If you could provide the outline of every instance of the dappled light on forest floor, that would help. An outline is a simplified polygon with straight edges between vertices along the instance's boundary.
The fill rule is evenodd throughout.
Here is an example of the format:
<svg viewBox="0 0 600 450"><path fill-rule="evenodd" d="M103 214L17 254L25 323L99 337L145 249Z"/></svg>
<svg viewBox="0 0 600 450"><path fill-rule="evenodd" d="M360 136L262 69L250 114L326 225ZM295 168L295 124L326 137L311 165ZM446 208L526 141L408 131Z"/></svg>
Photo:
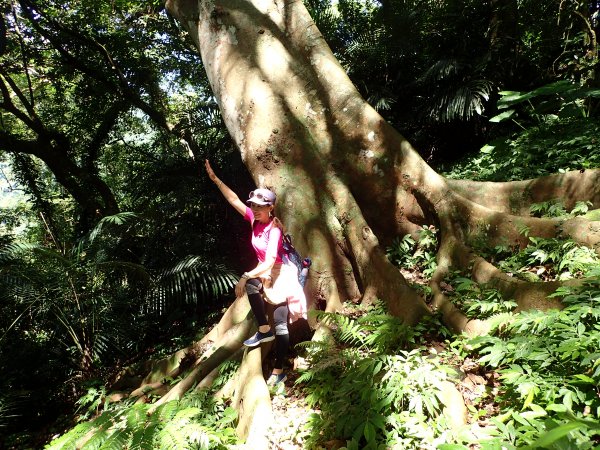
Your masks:
<svg viewBox="0 0 600 450"><path fill-rule="evenodd" d="M297 377L296 375L290 372L285 383L286 385L283 393L273 395L272 400L274 420L269 430L269 441L270 449L279 450L283 450L300 449L304 448L305 434L311 430L306 430L310 415L316 412L307 405L305 401L304 396L299 389L292 385Z"/></svg>

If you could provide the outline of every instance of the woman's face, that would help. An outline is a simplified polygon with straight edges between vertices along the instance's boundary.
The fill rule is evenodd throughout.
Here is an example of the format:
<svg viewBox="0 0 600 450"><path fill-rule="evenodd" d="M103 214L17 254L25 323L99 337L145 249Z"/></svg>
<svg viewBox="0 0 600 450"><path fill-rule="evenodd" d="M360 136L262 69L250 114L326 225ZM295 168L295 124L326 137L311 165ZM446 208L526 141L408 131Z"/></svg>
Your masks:
<svg viewBox="0 0 600 450"><path fill-rule="evenodd" d="M251 202L250 207L254 215L254 219L264 223L268 222L270 218L270 212L274 209L273 205L259 205L255 203Z"/></svg>

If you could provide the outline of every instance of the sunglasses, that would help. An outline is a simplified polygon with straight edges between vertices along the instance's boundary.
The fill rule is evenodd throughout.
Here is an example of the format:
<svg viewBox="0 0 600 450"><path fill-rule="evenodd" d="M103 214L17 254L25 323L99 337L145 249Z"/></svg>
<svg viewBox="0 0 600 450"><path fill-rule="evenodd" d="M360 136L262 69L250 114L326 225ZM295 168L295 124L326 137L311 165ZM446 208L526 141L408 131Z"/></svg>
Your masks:
<svg viewBox="0 0 600 450"><path fill-rule="evenodd" d="M271 203L272 201L272 200L266 197L266 196L259 192L255 193L255 191L251 191L249 194L249 199L253 198L254 197L259 200L265 201Z"/></svg>
<svg viewBox="0 0 600 450"><path fill-rule="evenodd" d="M270 206L272 205L263 205L252 202L250 202L250 205L249 205L251 209L258 209L265 208Z"/></svg>

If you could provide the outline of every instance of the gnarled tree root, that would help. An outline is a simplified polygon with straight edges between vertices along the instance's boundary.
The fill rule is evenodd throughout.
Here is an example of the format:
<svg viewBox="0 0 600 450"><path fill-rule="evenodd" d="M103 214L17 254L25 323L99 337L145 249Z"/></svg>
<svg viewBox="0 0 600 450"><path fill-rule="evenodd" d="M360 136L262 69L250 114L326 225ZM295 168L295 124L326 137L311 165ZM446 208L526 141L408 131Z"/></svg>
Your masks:
<svg viewBox="0 0 600 450"><path fill-rule="evenodd" d="M259 346L246 351L242 364L236 374L234 383L235 387L232 403L238 413L238 424L236 429L237 435L246 440L246 449L268 450L268 430L273 421L273 415L270 395L262 372L262 350Z"/></svg>
<svg viewBox="0 0 600 450"><path fill-rule="evenodd" d="M170 401L179 399L191 388L200 389L209 387L218 374L218 368L225 360L242 359L242 364L232 379L215 396L231 397L233 405L239 413L237 431L239 437L246 440L246 447L253 449L268 449L267 431L272 421L272 413L270 397L262 372L262 355L268 353L269 344L246 352L242 344L252 331L254 323L249 314L250 310L246 296L237 299L226 311L217 325L198 342L154 364L140 386L132 392L129 396L140 396L140 401L145 401L149 392L158 392L163 396L149 409L148 414L152 414L160 405ZM172 387L163 382L165 377L181 375L186 369L181 362L191 354L198 354L198 349L211 346L195 359L191 369L184 378Z"/></svg>
<svg viewBox="0 0 600 450"><path fill-rule="evenodd" d="M149 415L160 405L169 401L179 399L190 389L197 383L199 383L208 375L226 360L230 358L241 348L243 341L249 334L253 326L253 321L249 319L232 327L219 341L209 355L205 358L198 361L193 369L165 395L161 399L157 401L149 411Z"/></svg>
<svg viewBox="0 0 600 450"><path fill-rule="evenodd" d="M245 295L236 299L225 312L218 323L205 335L198 341L187 347L178 351L167 357L155 362L141 364L138 370L125 369L113 384L112 388L116 390L131 385L131 381L137 381L137 388L131 392L130 396L136 396L160 387L165 378L175 378L191 367L183 364L188 357L194 358L191 366L196 366L198 362L208 357L215 347L220 346L218 342L237 325L247 320L251 308ZM142 377L141 384L138 380Z"/></svg>
<svg viewBox="0 0 600 450"><path fill-rule="evenodd" d="M600 207L600 169L588 169L584 171L571 171L566 173L550 175L529 180L506 182L481 182L465 180L446 180L452 190L463 197L495 211L529 216L531 204L560 199L568 210L572 209L577 201L591 201L595 208Z"/></svg>

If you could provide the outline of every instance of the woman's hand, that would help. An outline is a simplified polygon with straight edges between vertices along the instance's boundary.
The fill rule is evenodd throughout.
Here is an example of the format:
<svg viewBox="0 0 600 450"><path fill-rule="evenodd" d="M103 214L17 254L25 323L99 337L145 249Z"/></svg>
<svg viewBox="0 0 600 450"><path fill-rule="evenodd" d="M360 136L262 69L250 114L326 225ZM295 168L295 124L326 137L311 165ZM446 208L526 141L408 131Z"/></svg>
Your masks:
<svg viewBox="0 0 600 450"><path fill-rule="evenodd" d="M245 292L246 278L240 278L240 279L237 284L236 283L235 290L236 298L243 296Z"/></svg>
<svg viewBox="0 0 600 450"><path fill-rule="evenodd" d="M264 275L260 277L260 278L264 288L268 288L267 289L272 287L272 277L269 275Z"/></svg>
<svg viewBox="0 0 600 450"><path fill-rule="evenodd" d="M205 159L205 168L209 178L214 182L217 180L217 177L214 172L209 163L208 159Z"/></svg>
<svg viewBox="0 0 600 450"><path fill-rule="evenodd" d="M234 208L237 211L244 217L246 213L246 204L240 200L238 196L225 184L217 177L212 168L208 159L205 159L205 169L207 174L211 181L213 181L220 192L224 197Z"/></svg>

